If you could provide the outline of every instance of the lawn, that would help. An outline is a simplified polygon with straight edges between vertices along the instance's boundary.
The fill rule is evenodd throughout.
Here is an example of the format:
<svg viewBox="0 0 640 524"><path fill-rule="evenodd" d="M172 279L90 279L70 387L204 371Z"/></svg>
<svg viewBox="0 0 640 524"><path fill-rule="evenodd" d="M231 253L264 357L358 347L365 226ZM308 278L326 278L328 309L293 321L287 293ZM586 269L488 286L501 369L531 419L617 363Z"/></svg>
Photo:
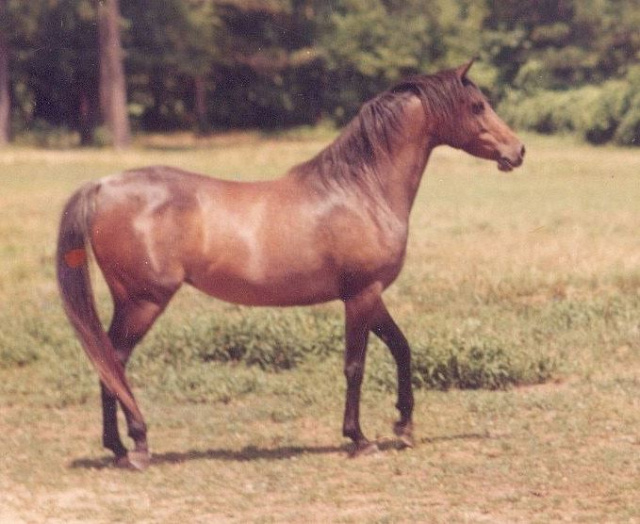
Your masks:
<svg viewBox="0 0 640 524"><path fill-rule="evenodd" d="M232 179L269 179L317 152L332 137L310 132L277 137L254 134L227 134L199 141L186 137L146 137L130 151L0 149L0 427L4 446L0 467L0 522L419 522L640 522L640 272L640 150L586 147L571 140L526 136L526 165L512 174L499 173L495 165L443 147L432 156L415 205L405 270L385 295L387 304L415 350L416 449L398 451L393 442L394 368L383 346L372 343L363 392L362 421L365 433L380 440L381 453L355 460L347 459L348 443L340 437L344 391L341 357L341 304L289 310L253 309L227 305L184 288L133 356L129 374L150 427L153 466L141 475L113 468L100 443L101 418L96 377L64 318L57 295L53 263L58 218L66 197L82 182L126 168L162 163ZM107 291L98 282L97 297L106 323L110 313Z"/></svg>

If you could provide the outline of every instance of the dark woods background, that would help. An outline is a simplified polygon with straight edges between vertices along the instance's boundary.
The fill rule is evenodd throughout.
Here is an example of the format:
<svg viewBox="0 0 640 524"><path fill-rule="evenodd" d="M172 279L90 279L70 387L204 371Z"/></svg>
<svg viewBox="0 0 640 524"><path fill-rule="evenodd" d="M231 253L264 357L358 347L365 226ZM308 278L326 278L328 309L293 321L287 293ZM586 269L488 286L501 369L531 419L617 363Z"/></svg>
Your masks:
<svg viewBox="0 0 640 524"><path fill-rule="evenodd" d="M297 125L314 125L322 121L341 124L354 115L361 103L406 75L456 66L475 56L479 58L472 75L512 124L543 133L573 132L594 143L640 145L640 0L130 0L44 0L0 0L0 141L29 136L75 135L79 143L112 143L115 132L105 117L104 88L118 81L100 68L110 50L123 63L126 92L126 115L133 132L189 129L203 132L233 128L280 128ZM119 8L119 49L99 38L100 17L113 7Z"/></svg>

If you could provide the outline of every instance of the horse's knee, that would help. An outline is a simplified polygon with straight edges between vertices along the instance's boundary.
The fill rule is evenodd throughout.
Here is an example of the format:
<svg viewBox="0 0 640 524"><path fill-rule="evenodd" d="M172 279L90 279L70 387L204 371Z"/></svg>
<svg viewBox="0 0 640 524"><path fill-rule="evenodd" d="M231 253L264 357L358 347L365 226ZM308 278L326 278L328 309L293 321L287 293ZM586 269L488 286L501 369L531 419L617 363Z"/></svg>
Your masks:
<svg viewBox="0 0 640 524"><path fill-rule="evenodd" d="M344 374L346 378L348 384L359 384L362 382L364 374L364 366L361 362L348 363L350 364L345 365L344 370Z"/></svg>

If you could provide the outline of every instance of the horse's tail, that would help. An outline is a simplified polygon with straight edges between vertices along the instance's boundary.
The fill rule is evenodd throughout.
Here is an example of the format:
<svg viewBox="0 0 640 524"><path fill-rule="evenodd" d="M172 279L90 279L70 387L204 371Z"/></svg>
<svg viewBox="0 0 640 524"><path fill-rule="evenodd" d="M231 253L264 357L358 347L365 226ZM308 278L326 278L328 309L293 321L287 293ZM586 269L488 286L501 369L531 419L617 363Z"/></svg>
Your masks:
<svg viewBox="0 0 640 524"><path fill-rule="evenodd" d="M124 375L124 367L117 357L115 350L100 321L94 299L89 270L89 230L94 210L94 199L99 186L94 183L89 183L74 193L67 203L62 215L59 232L56 259L58 283L65 311L87 355L97 371L102 382L137 419L142 417Z"/></svg>

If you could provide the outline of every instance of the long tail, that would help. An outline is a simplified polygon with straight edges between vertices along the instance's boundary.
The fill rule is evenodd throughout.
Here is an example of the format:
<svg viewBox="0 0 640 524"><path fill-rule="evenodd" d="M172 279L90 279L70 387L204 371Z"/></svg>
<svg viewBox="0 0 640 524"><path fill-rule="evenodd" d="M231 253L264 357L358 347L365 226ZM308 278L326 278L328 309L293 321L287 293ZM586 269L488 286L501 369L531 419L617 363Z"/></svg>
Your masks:
<svg viewBox="0 0 640 524"><path fill-rule="evenodd" d="M58 240L56 261L58 282L65 311L87 355L97 371L102 382L136 418L143 418L125 378L123 365L118 359L110 340L104 330L97 312L92 289L89 270L88 237L93 211L94 197L99 186L94 183L89 183L77 191L69 200L62 215Z"/></svg>

